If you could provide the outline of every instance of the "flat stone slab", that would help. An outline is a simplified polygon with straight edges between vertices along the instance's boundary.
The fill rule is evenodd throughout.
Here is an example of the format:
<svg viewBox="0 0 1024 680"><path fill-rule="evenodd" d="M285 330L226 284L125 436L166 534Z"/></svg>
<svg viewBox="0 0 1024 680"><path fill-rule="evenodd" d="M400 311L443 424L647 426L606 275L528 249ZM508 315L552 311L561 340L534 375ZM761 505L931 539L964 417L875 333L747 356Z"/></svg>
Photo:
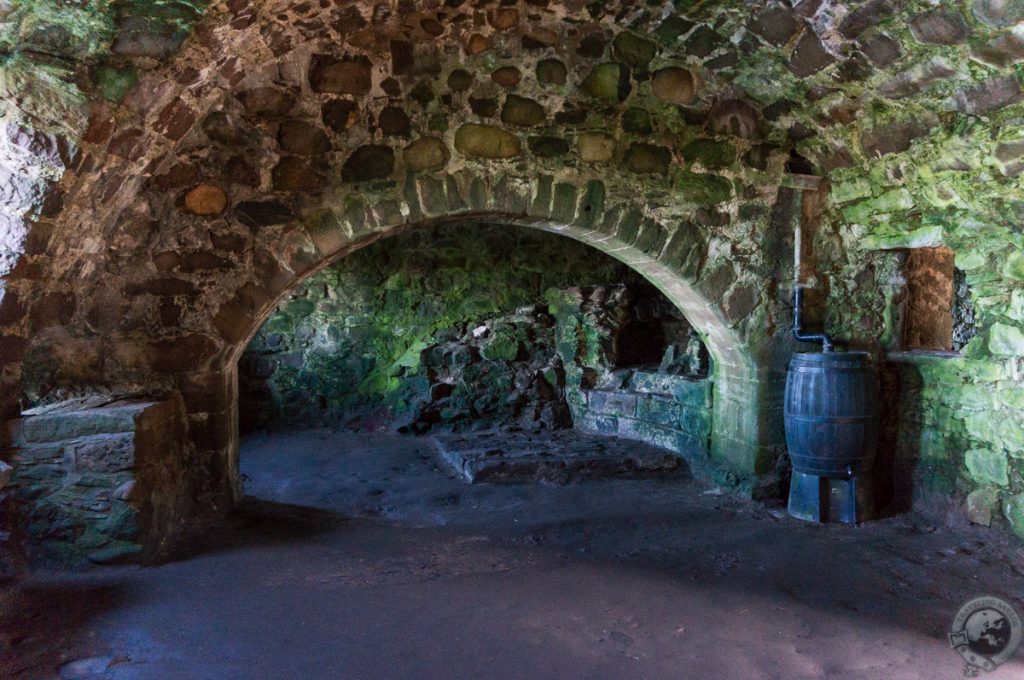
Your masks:
<svg viewBox="0 0 1024 680"><path fill-rule="evenodd" d="M514 483L549 481L564 483L578 479L633 479L676 475L687 476L688 470L684 460L671 452L642 442L583 434L570 429L538 434L495 432L435 435L430 438L441 459L468 482Z"/></svg>

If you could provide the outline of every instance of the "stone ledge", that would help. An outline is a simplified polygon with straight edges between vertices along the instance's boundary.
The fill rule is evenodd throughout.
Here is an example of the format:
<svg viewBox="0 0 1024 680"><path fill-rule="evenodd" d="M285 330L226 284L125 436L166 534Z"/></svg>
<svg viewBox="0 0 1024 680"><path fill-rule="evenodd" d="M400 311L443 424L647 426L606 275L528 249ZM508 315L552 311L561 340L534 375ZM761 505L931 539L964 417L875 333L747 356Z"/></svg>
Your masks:
<svg viewBox="0 0 1024 680"><path fill-rule="evenodd" d="M104 403L97 405L95 400L73 400L26 411L22 415L21 422L12 426L12 442L16 445L56 442L93 435L128 433L136 430L136 420L139 415L158 404L154 401L106 399Z"/></svg>
<svg viewBox="0 0 1024 680"><path fill-rule="evenodd" d="M670 451L650 445L641 445L612 438L590 435L571 430L560 430L536 435L496 432L435 436L430 439L443 461L468 482L519 483L538 481L566 482L586 478L632 478L655 477L662 479L668 474L683 474L687 471L679 456Z"/></svg>
<svg viewBox="0 0 1024 680"><path fill-rule="evenodd" d="M913 350L911 351L901 351L889 352L885 354L885 361L891 363L914 364L924 364L965 358L960 352L952 352L932 350Z"/></svg>

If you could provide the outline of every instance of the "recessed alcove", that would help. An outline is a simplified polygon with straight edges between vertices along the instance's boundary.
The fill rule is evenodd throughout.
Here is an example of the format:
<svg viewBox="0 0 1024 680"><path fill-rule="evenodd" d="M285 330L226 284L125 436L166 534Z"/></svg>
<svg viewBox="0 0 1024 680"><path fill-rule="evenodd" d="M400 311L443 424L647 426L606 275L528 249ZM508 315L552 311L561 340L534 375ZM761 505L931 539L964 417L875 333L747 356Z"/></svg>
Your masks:
<svg viewBox="0 0 1024 680"><path fill-rule="evenodd" d="M429 435L505 432L534 438L505 446L506 457L522 447L544 449L566 469L566 456L581 456L585 450L562 435L545 439L549 434L570 430L639 439L680 458L673 468L706 455L710 443L709 354L690 322L655 286L624 264L585 245L552 234L496 224L458 224L407 232L367 247L307 279L272 311L239 359L239 413L243 471L251 480L260 473L246 465L246 435L261 432L270 437L324 427L341 432L383 432ZM679 378L706 385L683 397L672 393L646 394L630 385L634 373L655 384ZM591 443L602 452L599 458L616 474L624 474L634 453ZM600 381L600 394L588 395L579 390L587 374ZM493 443L490 457L501 464L504 477L513 479L513 463L499 458ZM597 457L586 464L592 474L599 469ZM460 451L474 448L460 439Z"/></svg>
<svg viewBox="0 0 1024 680"><path fill-rule="evenodd" d="M948 248L939 246L894 251L898 260L904 286L898 309L898 324L900 328L898 350L940 353L958 353L976 333L974 314L970 291L964 272L955 267L955 253Z"/></svg>

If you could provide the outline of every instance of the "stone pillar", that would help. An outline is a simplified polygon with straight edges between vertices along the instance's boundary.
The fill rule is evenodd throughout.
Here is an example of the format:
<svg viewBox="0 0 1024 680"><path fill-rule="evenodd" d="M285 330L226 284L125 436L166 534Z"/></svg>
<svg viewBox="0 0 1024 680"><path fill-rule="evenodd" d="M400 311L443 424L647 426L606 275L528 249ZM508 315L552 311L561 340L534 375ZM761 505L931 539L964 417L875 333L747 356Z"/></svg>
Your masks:
<svg viewBox="0 0 1024 680"><path fill-rule="evenodd" d="M187 519L192 515L193 481L190 475L190 449L182 399L176 393L160 401L96 397L74 400L32 409L7 425L11 444L9 458L14 468L10 489L28 553L35 558L71 565L131 560L154 561L173 553L188 528Z"/></svg>
<svg viewBox="0 0 1024 680"><path fill-rule="evenodd" d="M714 398L711 460L718 468L732 472L726 482L739 487L742 492L754 498L778 497L781 493L780 481L774 473L776 462L785 452L783 417L784 372L716 364L714 374Z"/></svg>
<svg viewBox="0 0 1024 680"><path fill-rule="evenodd" d="M195 449L195 466L194 477L197 483L197 500L209 510L218 513L227 512L241 496L242 491L238 462L239 451L237 365L233 364L223 369L179 377L178 384L184 399L189 426L189 437Z"/></svg>

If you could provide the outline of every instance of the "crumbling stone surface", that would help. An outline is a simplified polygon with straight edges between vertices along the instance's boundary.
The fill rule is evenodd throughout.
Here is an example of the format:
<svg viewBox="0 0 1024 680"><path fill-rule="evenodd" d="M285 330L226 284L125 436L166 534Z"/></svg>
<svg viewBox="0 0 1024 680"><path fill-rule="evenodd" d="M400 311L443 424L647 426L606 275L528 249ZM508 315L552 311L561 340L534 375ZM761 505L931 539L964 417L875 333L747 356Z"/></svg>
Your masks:
<svg viewBox="0 0 1024 680"><path fill-rule="evenodd" d="M652 290L633 271L609 258L596 257L587 248L556 236L509 231L503 227L472 225L401 235L391 242L373 245L310 280L271 315L240 360L242 430L325 423L353 428L401 428L417 432L480 429L552 430L573 425L565 397L565 374L554 342L558 331L542 300L546 289L570 282L615 281L652 296L629 310L601 315L620 357L609 354L605 361L635 361L636 351L654 342L651 371L708 374L708 355L690 327L666 299L656 300ZM635 321L633 330L618 325Z"/></svg>
<svg viewBox="0 0 1024 680"><path fill-rule="evenodd" d="M695 469L706 471L710 443L712 395L707 351L684 319L672 319L671 310L657 308L656 296L647 296L623 286L597 287L548 291L549 304L558 322L558 349L565 372L566 397L571 409L575 427L581 431L641 441L682 454ZM659 342L652 343L657 352L637 352L637 344L657 331L665 333Z"/></svg>
<svg viewBox="0 0 1024 680"><path fill-rule="evenodd" d="M72 400L30 410L11 423L11 468L7 468L11 508L21 518L29 553L34 559L78 567L84 564L157 559L168 556L183 537L181 522L190 515L195 470L189 470L185 436L186 422L181 398L176 395L162 401L100 397Z"/></svg>
<svg viewBox="0 0 1024 680"><path fill-rule="evenodd" d="M671 452L649 445L630 443L612 438L582 435L571 430L539 434L492 432L456 435L437 435L430 438L441 459L467 481L477 483L520 483L540 481L562 483L591 478L603 479L684 476L687 470L680 457Z"/></svg>

